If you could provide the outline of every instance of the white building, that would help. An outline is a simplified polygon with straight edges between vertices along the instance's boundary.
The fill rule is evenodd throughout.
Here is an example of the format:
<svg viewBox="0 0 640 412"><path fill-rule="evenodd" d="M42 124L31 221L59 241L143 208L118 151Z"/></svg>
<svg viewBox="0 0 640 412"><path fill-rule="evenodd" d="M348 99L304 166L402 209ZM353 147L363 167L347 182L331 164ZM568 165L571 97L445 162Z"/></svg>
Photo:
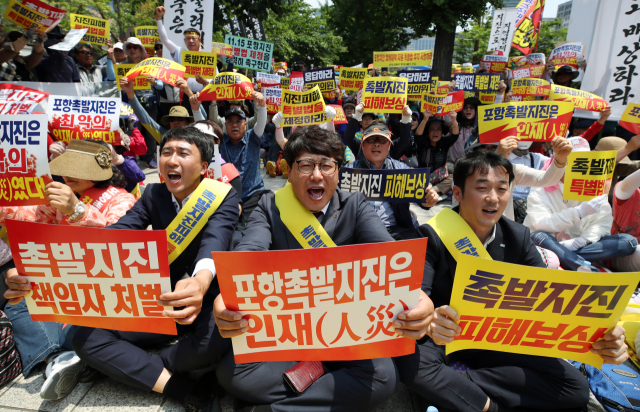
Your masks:
<svg viewBox="0 0 640 412"><path fill-rule="evenodd" d="M564 3L563 3L558 6L556 18L562 19L562 24L560 28L568 28L569 26L570 19L572 7L572 1L574 0L570 0Z"/></svg>
<svg viewBox="0 0 640 412"><path fill-rule="evenodd" d="M425 37L427 36L421 38L413 40L402 50L410 51L427 50L433 50L435 46L435 37Z"/></svg>

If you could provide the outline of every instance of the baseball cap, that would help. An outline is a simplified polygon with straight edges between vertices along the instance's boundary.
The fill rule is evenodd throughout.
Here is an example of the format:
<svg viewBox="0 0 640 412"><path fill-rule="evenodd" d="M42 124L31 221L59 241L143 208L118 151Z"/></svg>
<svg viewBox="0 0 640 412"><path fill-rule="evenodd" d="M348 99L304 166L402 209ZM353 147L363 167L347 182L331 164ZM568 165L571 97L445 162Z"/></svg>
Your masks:
<svg viewBox="0 0 640 412"><path fill-rule="evenodd" d="M229 116L235 115L239 116L243 119L246 119L246 115L245 115L244 111L243 111L239 109L236 108L227 110L225 115L225 119L231 117Z"/></svg>
<svg viewBox="0 0 640 412"><path fill-rule="evenodd" d="M381 136L386 137L391 142L391 133L386 124L382 123L375 122L368 126L363 132L363 141L370 137L375 136Z"/></svg>

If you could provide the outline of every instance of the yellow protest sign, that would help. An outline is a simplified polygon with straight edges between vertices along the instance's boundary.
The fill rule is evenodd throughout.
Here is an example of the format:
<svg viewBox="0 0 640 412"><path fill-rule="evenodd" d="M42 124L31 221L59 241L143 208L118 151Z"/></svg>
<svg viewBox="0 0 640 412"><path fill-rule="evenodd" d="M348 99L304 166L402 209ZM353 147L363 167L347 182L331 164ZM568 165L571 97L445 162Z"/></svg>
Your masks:
<svg viewBox="0 0 640 412"><path fill-rule="evenodd" d="M363 96L362 101L366 109L370 111L386 113L402 113L404 107L407 103L407 97L408 79L400 77L377 77L364 80Z"/></svg>
<svg viewBox="0 0 640 412"><path fill-rule="evenodd" d="M513 79L511 89L514 97L519 97L540 96L545 97L549 96L550 92L550 83L544 80L535 78L524 78L520 79ZM511 100L518 101L520 100L517 98Z"/></svg>
<svg viewBox="0 0 640 412"><path fill-rule="evenodd" d="M449 81L439 81L437 77L433 78L437 80L437 86L436 93L439 94L445 94L449 93L449 89L448 87L450 83Z"/></svg>
<svg viewBox="0 0 640 412"><path fill-rule="evenodd" d="M360 68L356 69L347 67L341 67L339 73L339 87L343 90L347 90L356 91L363 87L363 82L367 74L368 68Z"/></svg>
<svg viewBox="0 0 640 412"><path fill-rule="evenodd" d="M313 89L302 92L298 92L287 89L283 90L282 105L282 110L284 121L282 126L301 126L318 124L328 122L325 113L325 102L319 89L316 85Z"/></svg>
<svg viewBox="0 0 640 412"><path fill-rule="evenodd" d="M230 100L242 100L252 98L254 87L251 81L245 76L238 73L233 73L225 72L220 74L219 74L200 92L198 100L203 101Z"/></svg>
<svg viewBox="0 0 640 412"><path fill-rule="evenodd" d="M136 66L135 64L115 64L114 68L116 76L116 81L118 90L121 90L120 84L120 80L122 77L126 77L126 75L132 68ZM134 90L138 90L149 89L150 87L149 83L146 76L141 76L135 78L131 80L134 86Z"/></svg>
<svg viewBox="0 0 640 412"><path fill-rule="evenodd" d="M479 131L480 143L489 143L498 142L507 136L516 136L525 141L536 141L541 142L550 141L557 136L565 136L573 114L573 104L568 102L537 101L533 102L514 102L478 107Z"/></svg>
<svg viewBox="0 0 640 412"><path fill-rule="evenodd" d="M617 151L613 150L609 151L573 152L569 155L565 175L563 195L563 200L587 201L601 195L609 193L612 178L616 162Z"/></svg>
<svg viewBox="0 0 640 412"><path fill-rule="evenodd" d="M231 45L224 43L212 43L212 50L211 52L216 54L217 55L228 57L233 57L233 48Z"/></svg>
<svg viewBox="0 0 640 412"><path fill-rule="evenodd" d="M201 75L204 79L211 79L215 77L216 73L216 67L217 57L215 53L213 53L194 51L182 50L181 54L182 64L185 68L185 74L184 78L195 78L197 74Z"/></svg>
<svg viewBox="0 0 640 412"><path fill-rule="evenodd" d="M479 92L479 99L481 103L487 105L496 103L495 102L495 98L496 100L497 93L485 92Z"/></svg>
<svg viewBox="0 0 640 412"><path fill-rule="evenodd" d="M619 121L619 125L629 131L635 134L640 134L640 104L634 103L629 102L624 111Z"/></svg>
<svg viewBox="0 0 640 412"><path fill-rule="evenodd" d="M447 115L452 111L458 112L462 110L464 103L464 92L460 91L447 94L434 94L428 93L422 96L422 111L430 111L437 116L443 116Z"/></svg>
<svg viewBox="0 0 640 412"><path fill-rule="evenodd" d="M460 315L461 334L445 347L447 354L466 349L480 349L540 356L571 359L600 368L603 361L601 357L590 352L593 343L602 338L604 334L615 326L640 279L640 273L616 273L615 277L604 277L599 273L587 273L522 266L459 254L450 306Z"/></svg>
<svg viewBox="0 0 640 412"><path fill-rule="evenodd" d="M157 28L156 26L138 26L134 28L135 37L140 39L146 50L149 56L154 56L155 52L154 47L156 42L160 40Z"/></svg>
<svg viewBox="0 0 640 412"><path fill-rule="evenodd" d="M374 52L373 67L379 68L386 67L422 66L432 66L433 52L432 50L424 50L422 51L410 51Z"/></svg>
<svg viewBox="0 0 640 412"><path fill-rule="evenodd" d="M81 41L81 42L102 45L106 45L106 41L110 38L110 21L97 18L91 16L87 16L71 13L70 15L71 29L80 29L87 28L89 29Z"/></svg>
<svg viewBox="0 0 640 412"><path fill-rule="evenodd" d="M127 74L127 78L132 79L139 76L143 76L152 77L161 80L165 83L175 86L175 82L179 79L184 77L185 67L171 60L162 58L155 57L146 59L134 66Z"/></svg>
<svg viewBox="0 0 640 412"><path fill-rule="evenodd" d="M15 0L11 0L8 4L3 18L12 22L28 30L33 25L37 26L38 31L48 31L52 29L52 27L48 27L39 22L50 21L49 17L34 10L26 6Z"/></svg>
<svg viewBox="0 0 640 412"><path fill-rule="evenodd" d="M572 102L574 105L575 109L600 112L606 109L610 104L604 99L594 94L572 88L553 84L550 89L549 100Z"/></svg>
<svg viewBox="0 0 640 412"><path fill-rule="evenodd" d="M288 77L281 77L281 88L284 89L289 89L290 87L290 78Z"/></svg>

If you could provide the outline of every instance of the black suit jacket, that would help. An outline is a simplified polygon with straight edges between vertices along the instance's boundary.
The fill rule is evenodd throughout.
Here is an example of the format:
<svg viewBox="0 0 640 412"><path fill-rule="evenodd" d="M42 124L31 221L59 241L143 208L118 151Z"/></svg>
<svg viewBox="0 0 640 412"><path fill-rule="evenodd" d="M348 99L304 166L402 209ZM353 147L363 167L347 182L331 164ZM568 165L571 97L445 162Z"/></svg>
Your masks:
<svg viewBox="0 0 640 412"><path fill-rule="evenodd" d="M430 225L424 224L419 227L418 231L421 236L428 238L428 243L423 278L422 289L432 300L436 308L441 306L450 304L451 296L457 263L446 247ZM530 238L530 232L528 228L502 216L498 222L496 228L495 239L487 246L487 250L493 260L528 266L547 268ZM453 209L458 213L458 207Z"/></svg>
<svg viewBox="0 0 640 412"><path fill-rule="evenodd" d="M226 251L230 249L234 229L238 219L238 198L236 190L232 188L216 211L210 217L207 223L185 250L176 259L170 266L170 271L172 290L179 280L187 273L190 277L199 259L212 258L211 251ZM111 229L145 230L150 224L154 230L165 230L177 215L170 193L164 184L150 184L145 189L142 196L127 213L114 224L106 228ZM217 289L217 282L212 282L209 290Z"/></svg>
<svg viewBox="0 0 640 412"><path fill-rule="evenodd" d="M337 246L395 241L389 234L381 220L361 193L343 192L336 188L326 213L320 220L325 230ZM282 221L280 217L280 213L275 203L275 194L270 192L263 195L250 217L240 243L235 247L234 251L256 251L302 249L302 247Z"/></svg>

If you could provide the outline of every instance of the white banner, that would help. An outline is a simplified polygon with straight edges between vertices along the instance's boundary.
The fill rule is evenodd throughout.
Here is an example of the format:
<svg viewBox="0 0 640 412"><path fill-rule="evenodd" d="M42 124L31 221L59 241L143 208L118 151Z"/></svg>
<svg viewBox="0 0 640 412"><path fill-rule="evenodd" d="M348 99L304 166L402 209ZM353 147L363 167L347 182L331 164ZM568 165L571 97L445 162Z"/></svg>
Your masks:
<svg viewBox="0 0 640 412"><path fill-rule="evenodd" d="M495 10L492 24L488 46L488 51L497 50L503 51L507 57L509 54L510 50L516 28L515 25L517 10L517 8L508 8L506 9L499 9Z"/></svg>
<svg viewBox="0 0 640 412"><path fill-rule="evenodd" d="M595 25L589 27L588 36L581 36L579 30L573 30L573 35L579 36L571 39L581 42L586 45L587 66L582 83L581 90L601 96L608 101L612 108L612 114L609 119L618 121L628 103L640 103L640 76L638 76L637 64L638 52L636 46L638 39L635 29L640 17L640 12L636 12L637 8L637 2L633 0L608 0L599 2L598 7L592 7L595 18ZM599 113L576 110L574 116L584 118L597 118Z"/></svg>
<svg viewBox="0 0 640 412"><path fill-rule="evenodd" d="M49 130L54 140L61 140L68 143L71 139L88 139L101 140L114 145L120 145L119 122L121 99L108 98L49 95L48 100L47 113L49 124Z"/></svg>
<svg viewBox="0 0 640 412"><path fill-rule="evenodd" d="M210 51L212 47L212 38L214 11L214 0L164 0L164 6L166 11L164 16L163 23L168 37L172 42L186 50L186 46L184 42L184 32L186 29L193 28L199 31L201 35L201 42L205 51Z"/></svg>
<svg viewBox="0 0 640 412"><path fill-rule="evenodd" d="M83 29L72 29L68 32L63 41L50 47L50 49L62 51L69 51L79 43L82 39L89 29L85 28Z"/></svg>

